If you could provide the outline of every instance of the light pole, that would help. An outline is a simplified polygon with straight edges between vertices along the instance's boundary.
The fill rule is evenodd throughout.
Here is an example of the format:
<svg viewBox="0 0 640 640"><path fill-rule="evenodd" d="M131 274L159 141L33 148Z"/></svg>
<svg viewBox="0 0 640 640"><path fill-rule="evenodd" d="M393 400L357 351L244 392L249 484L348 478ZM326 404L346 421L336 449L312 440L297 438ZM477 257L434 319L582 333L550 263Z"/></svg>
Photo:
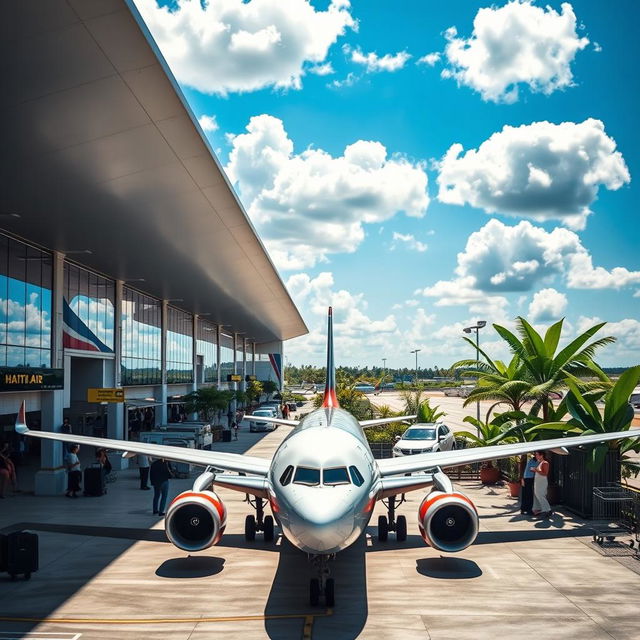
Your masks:
<svg viewBox="0 0 640 640"><path fill-rule="evenodd" d="M482 321L478 321L476 325L464 328L463 331L468 334L475 330L476 336L476 360L480 361L479 360L479 329L486 327L486 321L480 320ZM480 403L478 400L476 404L477 410L477 421L480 422ZM479 430L479 426L477 429Z"/></svg>
<svg viewBox="0 0 640 640"><path fill-rule="evenodd" d="M416 375L416 388L418 384L418 352L422 350L420 349L415 349L410 352L410 353L415 354L416 363L415 367Z"/></svg>

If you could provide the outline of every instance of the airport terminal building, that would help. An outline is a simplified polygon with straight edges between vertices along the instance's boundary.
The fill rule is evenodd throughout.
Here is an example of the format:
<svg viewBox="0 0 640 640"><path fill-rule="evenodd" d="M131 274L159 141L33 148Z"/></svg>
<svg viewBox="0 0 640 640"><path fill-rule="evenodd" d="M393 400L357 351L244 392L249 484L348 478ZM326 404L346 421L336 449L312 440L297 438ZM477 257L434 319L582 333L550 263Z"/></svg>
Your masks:
<svg viewBox="0 0 640 640"><path fill-rule="evenodd" d="M3 440L10 438L20 402L26 400L29 427L57 431L68 416L74 432L127 439L130 428L165 423L174 415L183 395L203 385L226 385L230 374L281 379L282 343L308 330L212 151L177 84L132 3L126 0L52 0L40 3L7 3L3 9L3 90L0 94L2 137L0 175L0 422ZM35 492L50 495L64 490L61 443L43 441ZM100 388L118 402L101 403L96 395Z"/></svg>

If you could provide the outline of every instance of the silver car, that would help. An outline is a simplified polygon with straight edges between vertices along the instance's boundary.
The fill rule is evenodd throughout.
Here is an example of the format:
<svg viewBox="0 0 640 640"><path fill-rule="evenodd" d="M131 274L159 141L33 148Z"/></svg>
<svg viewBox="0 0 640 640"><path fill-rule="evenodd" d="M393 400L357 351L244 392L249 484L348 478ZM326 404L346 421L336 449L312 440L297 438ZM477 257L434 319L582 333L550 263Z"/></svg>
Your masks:
<svg viewBox="0 0 640 640"><path fill-rule="evenodd" d="M273 410L269 408L256 409L252 414L246 417L249 422L249 428L250 432L256 432L271 431L275 429L276 425L270 422L262 421L258 420L261 416L266 417L276 417Z"/></svg>
<svg viewBox="0 0 640 640"><path fill-rule="evenodd" d="M435 451L455 449L455 439L453 434L445 424L441 423L418 423L408 428L401 437L398 437L392 452L393 457L399 457L421 453L425 453Z"/></svg>

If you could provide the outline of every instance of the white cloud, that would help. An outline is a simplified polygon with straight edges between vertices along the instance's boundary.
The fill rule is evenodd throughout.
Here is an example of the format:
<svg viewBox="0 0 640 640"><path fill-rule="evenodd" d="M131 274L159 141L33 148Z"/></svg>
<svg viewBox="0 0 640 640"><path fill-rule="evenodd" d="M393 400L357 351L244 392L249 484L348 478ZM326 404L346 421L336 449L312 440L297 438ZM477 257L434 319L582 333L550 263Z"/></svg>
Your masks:
<svg viewBox="0 0 640 640"><path fill-rule="evenodd" d="M593 45L594 50L597 54L598 53L602 52L603 48L602 47L598 42L594 42Z"/></svg>
<svg viewBox="0 0 640 640"><path fill-rule="evenodd" d="M583 228L600 185L614 191L630 181L630 174L614 140L606 135L603 124L600 120L588 119L581 123L564 122L558 125L543 121L517 127L506 126L481 144L478 149L471 149L463 154L463 146L458 143L451 146L440 163L438 200L446 203L460 205L469 204L491 213L532 218L536 220L560 219L565 225L575 228Z"/></svg>
<svg viewBox="0 0 640 640"><path fill-rule="evenodd" d="M179 82L206 93L224 94L258 90L266 87L299 88L308 67L322 65L330 48L347 29L356 27L348 0L332 0L325 11L318 11L306 0L249 0L228 0L203 2L199 0L177 0L175 8L159 7L156 0L135 0L137 7Z"/></svg>
<svg viewBox="0 0 640 640"><path fill-rule="evenodd" d="M601 366L619 366L623 363L630 363L637 364L640 359L640 321L634 318L626 318L618 321L609 322L595 335L596 339L605 335L616 337L616 343L608 346L598 352L596 359ZM577 334L584 332L603 320L597 316L591 317L580 316L577 325Z"/></svg>
<svg viewBox="0 0 640 640"><path fill-rule="evenodd" d="M349 72L346 77L342 80L333 80L330 84L326 85L330 88L338 89L344 87L348 87L353 86L358 79L359 79L357 75L353 72Z"/></svg>
<svg viewBox="0 0 640 640"><path fill-rule="evenodd" d="M401 212L414 217L422 217L428 208L427 177L424 167L399 155L388 156L386 148L380 142L360 140L346 147L342 155L335 157L320 149L307 149L297 155L280 119L267 115L252 117L245 133L230 138L232 149L226 170L232 182L237 183L242 200L276 264L282 269L301 269L325 260L328 254L355 251L364 238L364 224L382 222Z"/></svg>
<svg viewBox="0 0 640 640"><path fill-rule="evenodd" d="M470 235L464 251L458 254L456 272L460 278L471 278L474 286L483 291L529 291L539 283L551 282L556 277L566 280L567 287L584 289L621 288L640 283L640 271L632 272L623 267L616 267L609 271L601 267L593 267L592 257L574 232L561 228L556 228L549 232L526 221L514 226L508 226L493 218L483 227Z"/></svg>
<svg viewBox="0 0 640 640"><path fill-rule="evenodd" d="M204 132L215 132L219 127L215 115L202 115L198 120L201 127Z"/></svg>
<svg viewBox="0 0 640 640"><path fill-rule="evenodd" d="M568 303L567 297L563 294L552 288L546 288L535 293L529 307L529 317L531 322L546 322L556 320L560 318L566 310Z"/></svg>
<svg viewBox="0 0 640 640"><path fill-rule="evenodd" d="M393 242L391 246L391 250L394 250L404 244L404 249L409 250L413 250L419 252L424 252L428 250L428 245L419 241L411 234L401 234L397 232L393 232Z"/></svg>
<svg viewBox="0 0 640 640"><path fill-rule="evenodd" d="M480 93L483 99L488 101L512 103L518 99L519 85L527 85L531 91L547 94L573 85L571 64L577 52L586 47L590 41L585 37L579 38L576 31L576 17L570 3L562 3L560 14L550 7L540 8L527 1L514 0L501 7L480 8L474 19L472 35L467 39L457 36L456 27L449 28L445 34L448 43L445 48L445 54L450 66L442 72L443 77L454 77L460 85L465 85Z"/></svg>
<svg viewBox="0 0 640 640"><path fill-rule="evenodd" d="M313 66L308 69L310 73L321 76L329 75L335 72L331 63L329 62L322 64Z"/></svg>
<svg viewBox="0 0 640 640"><path fill-rule="evenodd" d="M380 57L374 52L364 53L358 48L352 50L347 46L343 47L346 54L351 53L351 61L357 64L365 66L367 73L379 72L383 71L390 72L394 72L403 68L411 56L408 52L402 51L395 54L386 54Z"/></svg>
<svg viewBox="0 0 640 640"><path fill-rule="evenodd" d="M420 58L416 62L416 64L423 64L433 67L441 58L441 52L432 52Z"/></svg>

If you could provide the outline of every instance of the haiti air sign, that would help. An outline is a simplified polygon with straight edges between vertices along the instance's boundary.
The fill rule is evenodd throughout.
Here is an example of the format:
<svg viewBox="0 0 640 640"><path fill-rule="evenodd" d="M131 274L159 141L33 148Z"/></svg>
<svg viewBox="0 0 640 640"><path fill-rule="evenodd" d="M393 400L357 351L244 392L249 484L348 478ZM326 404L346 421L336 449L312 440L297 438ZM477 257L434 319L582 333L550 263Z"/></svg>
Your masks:
<svg viewBox="0 0 640 640"><path fill-rule="evenodd" d="M64 387L64 369L27 368L21 367L17 368L9 367L0 367L0 392L15 391L31 391L54 390L62 390Z"/></svg>

